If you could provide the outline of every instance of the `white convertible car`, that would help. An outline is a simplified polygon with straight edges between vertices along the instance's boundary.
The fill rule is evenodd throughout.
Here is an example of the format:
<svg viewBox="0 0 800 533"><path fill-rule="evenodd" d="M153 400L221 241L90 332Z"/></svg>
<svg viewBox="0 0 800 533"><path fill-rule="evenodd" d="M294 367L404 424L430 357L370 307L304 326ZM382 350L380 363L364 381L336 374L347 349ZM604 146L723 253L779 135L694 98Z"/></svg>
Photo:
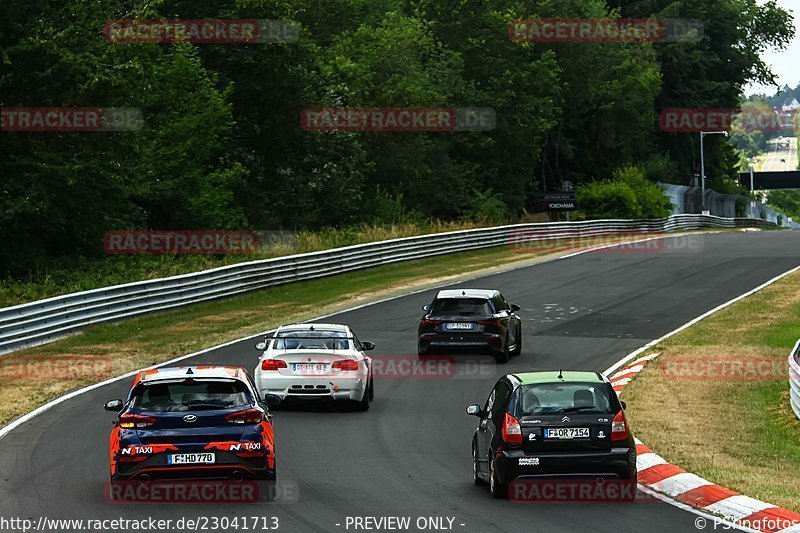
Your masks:
<svg viewBox="0 0 800 533"><path fill-rule="evenodd" d="M285 400L350 400L357 403L359 409L367 410L374 395L374 388L372 376L372 359L363 353L375 348L374 342L360 342L348 325L332 324L294 324L281 326L272 336L255 345L257 349L263 352L255 371L255 379L260 395L273 394Z"/></svg>

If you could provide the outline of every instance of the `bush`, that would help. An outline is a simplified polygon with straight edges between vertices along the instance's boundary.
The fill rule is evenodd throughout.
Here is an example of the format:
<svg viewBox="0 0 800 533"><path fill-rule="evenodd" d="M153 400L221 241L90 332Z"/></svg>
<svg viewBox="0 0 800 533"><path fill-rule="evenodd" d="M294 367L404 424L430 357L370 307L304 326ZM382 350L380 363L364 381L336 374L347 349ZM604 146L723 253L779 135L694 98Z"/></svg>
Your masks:
<svg viewBox="0 0 800 533"><path fill-rule="evenodd" d="M465 212L466 219L476 222L502 223L507 222L510 218L510 210L504 201L495 193L490 188L484 191L475 190L467 208Z"/></svg>
<svg viewBox="0 0 800 533"><path fill-rule="evenodd" d="M672 207L667 197L656 184L646 179L643 168L629 166L615 171L613 180L595 181L580 185L576 191L576 201L580 216L591 219L618 218L632 219L637 218L661 218L671 215Z"/></svg>
<svg viewBox="0 0 800 533"><path fill-rule="evenodd" d="M641 218L641 213L634 191L626 184L622 182L605 180L601 181L590 182L579 186L576 191L576 207L587 219Z"/></svg>
<svg viewBox="0 0 800 533"><path fill-rule="evenodd" d="M636 200L640 207L639 211L642 218L660 218L669 216L672 212L672 205L667 197L658 185L646 178L644 168L629 166L618 170L614 174L614 179L622 182L628 185L632 189L636 196Z"/></svg>
<svg viewBox="0 0 800 533"><path fill-rule="evenodd" d="M365 217L368 223L374 225L406 223L420 226L424 226L428 221L420 211L408 208L404 201L404 197L402 193L391 194L380 187L378 187L372 199L368 202L365 211Z"/></svg>

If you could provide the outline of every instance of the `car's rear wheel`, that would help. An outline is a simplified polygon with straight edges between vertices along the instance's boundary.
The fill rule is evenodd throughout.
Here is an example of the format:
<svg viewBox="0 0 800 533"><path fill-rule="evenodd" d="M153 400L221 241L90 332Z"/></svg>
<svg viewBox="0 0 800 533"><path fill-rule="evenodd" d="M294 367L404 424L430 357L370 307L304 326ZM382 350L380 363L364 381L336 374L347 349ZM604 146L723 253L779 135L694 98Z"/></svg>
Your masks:
<svg viewBox="0 0 800 533"><path fill-rule="evenodd" d="M427 356L430 355L430 350L426 349L423 349L419 344L418 347L418 359L422 359Z"/></svg>
<svg viewBox="0 0 800 533"><path fill-rule="evenodd" d="M499 482L495 468L495 458L493 453L492 458L489 463L489 479L490 491L493 498L500 499L508 498L508 487L505 485Z"/></svg>
<svg viewBox="0 0 800 533"><path fill-rule="evenodd" d="M509 341L508 335L507 335L504 343L503 350L499 353L495 355L496 363L504 364L508 362L510 358Z"/></svg>
<svg viewBox="0 0 800 533"><path fill-rule="evenodd" d="M622 501L635 501L638 494L638 473L634 472L632 477L629 479L632 483L633 487L630 493L625 495Z"/></svg>
<svg viewBox="0 0 800 533"><path fill-rule="evenodd" d="M369 410L370 404L370 399L369 384L364 392L362 399L357 403L357 411L365 411Z"/></svg>
<svg viewBox="0 0 800 533"><path fill-rule="evenodd" d="M277 497L277 482L275 478L263 480L258 482L260 491L264 500L269 501L274 501Z"/></svg>
<svg viewBox="0 0 800 533"><path fill-rule="evenodd" d="M486 484L486 483L479 475L477 455L477 450L475 445L473 442L472 451L472 460L473 476L473 480L475 485L482 486Z"/></svg>
<svg viewBox="0 0 800 533"><path fill-rule="evenodd" d="M370 377L369 390L369 399L370 401L374 400L374 379L371 375Z"/></svg>

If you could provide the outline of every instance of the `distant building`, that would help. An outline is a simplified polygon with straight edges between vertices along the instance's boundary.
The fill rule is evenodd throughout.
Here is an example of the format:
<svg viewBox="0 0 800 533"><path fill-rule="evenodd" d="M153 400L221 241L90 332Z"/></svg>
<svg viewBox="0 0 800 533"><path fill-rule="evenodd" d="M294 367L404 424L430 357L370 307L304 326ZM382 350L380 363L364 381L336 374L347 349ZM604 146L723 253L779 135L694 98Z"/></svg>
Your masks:
<svg viewBox="0 0 800 533"><path fill-rule="evenodd" d="M783 113L794 114L800 107L800 103L797 99L792 97L793 98L787 98L782 105L781 110Z"/></svg>

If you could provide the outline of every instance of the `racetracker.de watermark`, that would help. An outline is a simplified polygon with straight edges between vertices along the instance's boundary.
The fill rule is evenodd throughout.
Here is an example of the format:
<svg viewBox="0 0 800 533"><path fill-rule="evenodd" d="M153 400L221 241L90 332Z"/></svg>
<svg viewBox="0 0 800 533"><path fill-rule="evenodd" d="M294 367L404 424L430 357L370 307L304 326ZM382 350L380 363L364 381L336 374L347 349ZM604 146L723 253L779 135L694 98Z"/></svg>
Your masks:
<svg viewBox="0 0 800 533"><path fill-rule="evenodd" d="M659 500L643 492L638 492L637 483L634 479L606 479L601 477L573 478L524 477L515 480L508 485L508 496L511 501L521 503L569 503L573 502L588 503L594 502L603 503L652 503ZM520 461L526 460L526 465L535 466L546 464L547 458L521 458Z"/></svg>
<svg viewBox="0 0 800 533"><path fill-rule="evenodd" d="M672 133L695 133L708 130L721 131L729 131L735 128L747 131L780 132L792 134L797 125L797 115L793 115L778 113L771 108L757 109L701 108L664 108L660 114L660 129L665 132Z"/></svg>
<svg viewBox="0 0 800 533"><path fill-rule="evenodd" d="M572 43L577 42L590 43L613 42L697 42L703 38L704 25L700 20L689 19L575 18L532 18L512 20L508 26L509 39L516 42Z"/></svg>
<svg viewBox="0 0 800 533"><path fill-rule="evenodd" d="M758 382L763 381L784 380L789 377L790 368L785 358L781 357L757 355L751 356L692 356L677 355L659 359L659 370L665 378L671 380L694 381Z"/></svg>
<svg viewBox="0 0 800 533"><path fill-rule="evenodd" d="M224 480L156 480L148 481L130 480L113 482L104 484L104 498L107 504L133 504L248 504L273 502L280 503L296 503L299 499L299 485L293 481L262 481L246 480L242 481Z"/></svg>
<svg viewBox="0 0 800 533"><path fill-rule="evenodd" d="M371 376L376 379L420 379L425 380L448 379L484 379L495 375L496 361L494 357L468 354L449 355L445 354L435 354L421 357L414 355L383 355L371 357ZM327 376L339 369L343 372L358 371L358 363L353 359L346 368L341 362L325 363L311 361L299 363L287 363L287 368L291 368L292 376L312 376L316 377ZM279 355L273 359L282 360Z"/></svg>
<svg viewBox="0 0 800 533"><path fill-rule="evenodd" d="M107 21L104 26L104 36L107 42L118 44L168 43L185 42L213 44L237 44L293 42L297 40L299 35L299 27L296 22L285 20L259 19L236 20L232 19L194 19L190 20L123 20Z"/></svg>
<svg viewBox="0 0 800 533"><path fill-rule="evenodd" d="M458 131L490 131L496 127L496 114L492 108L476 108L324 108L302 109L300 116L300 125L303 130L317 132L449 132Z"/></svg>
<svg viewBox="0 0 800 533"><path fill-rule="evenodd" d="M45 358L21 358L10 356L0 358L0 380L13 380L22 379L26 380L93 379L101 379L110 375L113 365L110 356L97 356L85 355L81 356L63 355L52 355Z"/></svg>
<svg viewBox="0 0 800 533"><path fill-rule="evenodd" d="M619 253L648 254L659 253L663 251L680 251L692 253L700 252L704 247L704 239L699 235L673 235L665 233L659 230L649 231L642 230L605 235L584 234L580 235L565 235L561 237L554 235L552 229L517 230L509 235L509 245L513 251L522 252L540 251L544 253L552 253L560 251L590 249L598 248L598 253L604 253L615 254Z"/></svg>
<svg viewBox="0 0 800 533"><path fill-rule="evenodd" d="M36 108L24 107L15 108L5 107L0 110L0 131L19 132L95 132L136 131L142 128L143 120L142 110L136 108L114 107L69 108L41 107Z"/></svg>
<svg viewBox="0 0 800 533"><path fill-rule="evenodd" d="M227 254L234 255L240 255L257 253L260 248L260 237L258 232L245 230L241 231L220 230L202 231L155 231L133 230L106 231L103 239L105 252L109 254L126 255L140 254L161 255L196 254L221 255Z"/></svg>
<svg viewBox="0 0 800 533"><path fill-rule="evenodd" d="M372 372L374 378L405 379L479 379L493 376L496 368L496 361L493 357L465 354L454 355L444 354L435 354L421 357L415 355L385 356L373 356L372 361Z"/></svg>

